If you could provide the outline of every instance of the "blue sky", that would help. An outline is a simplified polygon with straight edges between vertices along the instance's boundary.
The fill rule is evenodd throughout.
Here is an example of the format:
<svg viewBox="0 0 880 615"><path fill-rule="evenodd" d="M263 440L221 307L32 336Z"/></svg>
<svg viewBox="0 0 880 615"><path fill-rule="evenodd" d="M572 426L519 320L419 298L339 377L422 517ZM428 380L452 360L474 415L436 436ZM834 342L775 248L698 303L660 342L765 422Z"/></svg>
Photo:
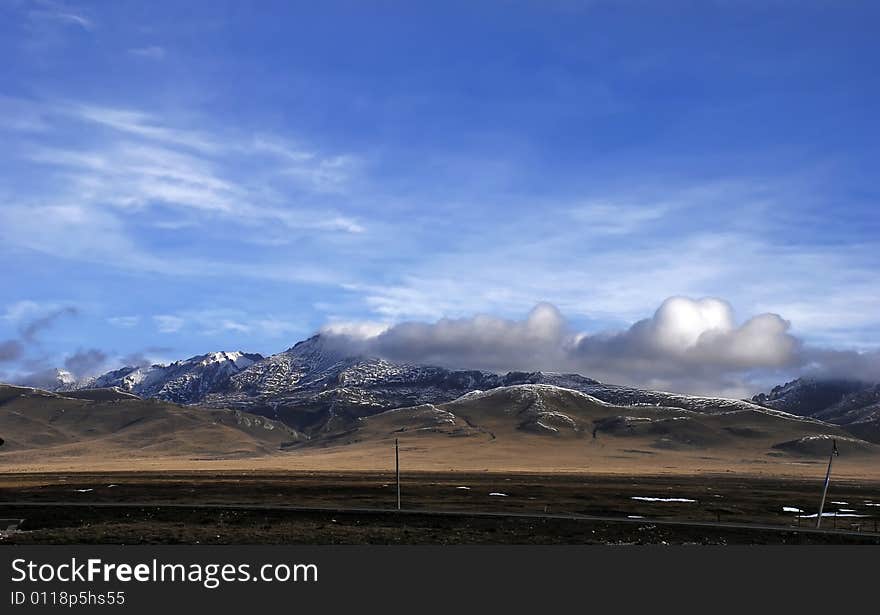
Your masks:
<svg viewBox="0 0 880 615"><path fill-rule="evenodd" d="M0 257L0 379L12 379L94 349L102 368L135 355L162 362L222 348L274 353L323 327L376 327L484 315L519 322L540 302L552 303L572 331L589 334L625 330L673 296L721 298L732 306L737 324L762 313L780 314L800 342L816 347L865 352L880 347L880 219L875 175L878 150L877 3L795 2L475 2L413 3L77 2L8 0L0 4Z"/></svg>

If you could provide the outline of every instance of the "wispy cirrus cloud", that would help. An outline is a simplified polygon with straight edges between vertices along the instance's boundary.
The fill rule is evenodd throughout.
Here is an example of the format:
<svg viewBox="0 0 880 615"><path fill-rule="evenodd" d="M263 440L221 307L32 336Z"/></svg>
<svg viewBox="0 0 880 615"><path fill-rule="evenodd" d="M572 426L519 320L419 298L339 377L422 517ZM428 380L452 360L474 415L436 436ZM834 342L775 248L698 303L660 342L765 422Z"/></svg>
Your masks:
<svg viewBox="0 0 880 615"><path fill-rule="evenodd" d="M31 7L28 11L28 15L33 21L53 22L61 25L74 26L86 31L90 31L95 28L95 24L93 20L85 15L80 9L68 3L51 0L35 0L31 3Z"/></svg>
<svg viewBox="0 0 880 615"><path fill-rule="evenodd" d="M156 45L151 45L144 47L132 48L128 50L128 53L137 57L153 60L161 60L165 58L167 53L164 47Z"/></svg>
<svg viewBox="0 0 880 615"><path fill-rule="evenodd" d="M35 102L31 107L39 108L41 119L52 123L54 131L75 129L76 124L95 124L109 131L102 137L79 143L76 147L60 147L31 141L18 152L24 159L56 171L69 181L68 186L78 189L68 195L86 203L122 206L148 206L153 203L218 211L247 220L263 220L298 228L329 231L362 232L363 226L346 214L295 205L277 193L251 183L247 174L235 172L241 163L261 169L260 177L291 184L304 195L342 191L359 163L356 157L348 154L326 156L312 150L296 148L277 139L224 137L195 130L168 126L153 115L139 111L74 103L43 105Z"/></svg>
<svg viewBox="0 0 880 615"><path fill-rule="evenodd" d="M172 254L151 248L136 231L123 222L121 213L113 213L97 207L85 205L47 205L39 203L0 205L0 237L6 249L42 254L53 258L105 268L179 278L225 278L263 280L281 283L296 283L322 285L336 285L345 282L345 274L321 263L319 259L292 267L283 262L269 262L257 266L240 257L247 251L236 242L234 250L228 250L226 244L214 245L215 254ZM244 228L250 227L249 223L241 223Z"/></svg>
<svg viewBox="0 0 880 615"><path fill-rule="evenodd" d="M655 222L660 221L675 208L675 204L665 203L659 203L648 205L640 205L600 201L582 204L571 209L570 214L573 221L585 227L585 231L590 234L612 236L616 235L625 236L641 230Z"/></svg>
<svg viewBox="0 0 880 615"><path fill-rule="evenodd" d="M133 315L129 316L119 316L109 317L106 321L114 327L125 328L132 328L138 326L141 321L141 317L137 315Z"/></svg>
<svg viewBox="0 0 880 615"><path fill-rule="evenodd" d="M152 317L157 329L161 333L176 333L183 327L186 322L185 319L178 316L165 314L167 315L156 315Z"/></svg>
<svg viewBox="0 0 880 615"><path fill-rule="evenodd" d="M210 137L195 131L167 126L150 114L134 110L68 102L49 106L50 111L62 116L67 116L75 120L93 123L123 133L144 138L151 141L180 146L196 150L208 152L216 151L222 146Z"/></svg>
<svg viewBox="0 0 880 615"><path fill-rule="evenodd" d="M256 335L262 338L283 339L288 335L303 334L306 330L302 323L290 320L271 314L255 314L242 310L230 308L208 308L187 310L171 314L154 315L152 319L158 331L162 333L177 333L187 327L198 335L206 337L222 337L227 334L246 337Z"/></svg>
<svg viewBox="0 0 880 615"><path fill-rule="evenodd" d="M359 163L349 154L327 156L276 138L234 137L169 126L150 113L91 105L34 103L27 112L48 127L41 134L25 133L17 122L5 125L15 144L7 155L48 180L0 191L2 234L7 244L73 259L132 269L189 275L217 271L216 261L229 260L230 253L218 247L236 245L236 252L246 249L241 244L286 245L308 232L320 243L322 236L363 234L367 229L361 219L342 210L346 186ZM144 244L160 237L149 228L168 233L196 227L206 231L205 247L189 255L170 255ZM221 267L227 273L298 279L315 278L309 271L325 266L319 261L294 268L248 267L237 257ZM86 131L87 138L76 138L76 146L56 144L58 134L81 130L91 125L99 126L100 132ZM209 235L217 235L218 242L208 242ZM333 204L325 203L328 193Z"/></svg>

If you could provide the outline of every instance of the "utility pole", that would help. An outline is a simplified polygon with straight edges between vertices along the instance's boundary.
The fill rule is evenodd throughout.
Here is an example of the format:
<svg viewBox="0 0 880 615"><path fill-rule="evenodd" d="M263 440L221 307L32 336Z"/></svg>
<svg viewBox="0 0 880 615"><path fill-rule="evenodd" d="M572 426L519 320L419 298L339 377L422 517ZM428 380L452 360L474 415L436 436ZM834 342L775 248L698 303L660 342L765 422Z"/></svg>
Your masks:
<svg viewBox="0 0 880 615"><path fill-rule="evenodd" d="M824 506L829 485L833 459L836 456L840 456L836 444L836 440L832 440L833 446L830 456L823 488L817 519L816 528L820 528Z"/></svg>
<svg viewBox="0 0 880 615"><path fill-rule="evenodd" d="M397 507L397 511L401 509L401 502L400 479L399 449L399 440L395 437L395 452L396 474Z"/></svg>

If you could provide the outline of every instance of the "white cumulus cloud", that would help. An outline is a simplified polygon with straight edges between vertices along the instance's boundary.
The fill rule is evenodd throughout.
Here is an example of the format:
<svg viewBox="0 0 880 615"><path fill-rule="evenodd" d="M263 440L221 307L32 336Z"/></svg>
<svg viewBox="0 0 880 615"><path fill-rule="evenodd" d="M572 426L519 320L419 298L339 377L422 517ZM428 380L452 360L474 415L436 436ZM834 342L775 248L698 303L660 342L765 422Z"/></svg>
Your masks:
<svg viewBox="0 0 880 615"><path fill-rule="evenodd" d="M780 315L764 312L738 322L730 303L718 298L695 299L677 296L666 299L652 315L621 331L590 333L578 332L554 305L544 302L534 307L523 320L508 320L485 315L456 319L441 319L435 322L405 322L390 326L372 323L332 325L322 330L329 341L353 353L381 356L391 360L500 372L536 370L574 372L612 383L705 394L747 395L783 378L803 373L880 379L880 354L849 351L831 351L808 347L790 332L790 323Z"/></svg>

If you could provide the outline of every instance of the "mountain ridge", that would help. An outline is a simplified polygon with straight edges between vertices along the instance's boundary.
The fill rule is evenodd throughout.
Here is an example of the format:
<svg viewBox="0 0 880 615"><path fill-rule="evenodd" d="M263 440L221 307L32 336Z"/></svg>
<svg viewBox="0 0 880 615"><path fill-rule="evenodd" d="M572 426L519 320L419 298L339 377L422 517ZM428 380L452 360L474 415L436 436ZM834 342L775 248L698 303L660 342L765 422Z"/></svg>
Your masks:
<svg viewBox="0 0 880 615"><path fill-rule="evenodd" d="M240 352L213 352L165 365L123 367L90 379L74 388L113 388L142 397L211 408L231 408L278 420L301 432L318 434L337 430L359 419L392 409L449 403L469 393L517 385L548 385L576 391L613 405L635 407L665 407L705 413L762 410L806 417L846 427L858 437L880 442L880 385L874 393L864 384L795 380L747 401L717 397L686 395L604 383L575 373L511 371L504 374L391 361L378 357L349 353L319 333L271 356Z"/></svg>

